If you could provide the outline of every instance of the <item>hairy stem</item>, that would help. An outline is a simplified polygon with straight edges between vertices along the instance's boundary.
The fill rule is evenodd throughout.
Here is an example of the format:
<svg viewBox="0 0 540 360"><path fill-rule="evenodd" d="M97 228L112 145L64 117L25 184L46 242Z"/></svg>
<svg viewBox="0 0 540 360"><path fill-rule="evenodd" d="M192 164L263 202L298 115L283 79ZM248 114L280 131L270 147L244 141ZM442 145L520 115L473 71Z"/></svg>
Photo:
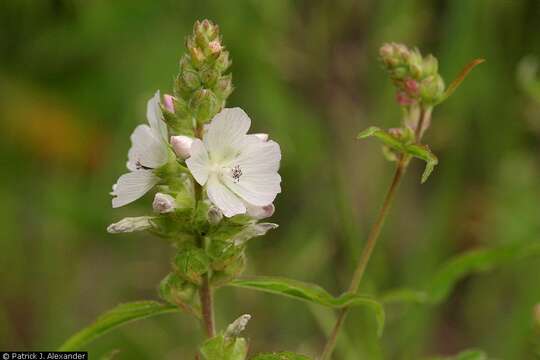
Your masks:
<svg viewBox="0 0 540 360"><path fill-rule="evenodd" d="M358 263L352 278L348 291L353 293L357 292L361 281L370 258L379 237L381 229L389 212L398 187L407 166L409 158L403 154L398 161L392 182L385 197L384 202L375 222L372 227L365 246L362 252ZM337 338L350 308L346 307L340 310L337 320L324 348L320 360L329 360L336 344Z"/></svg>
<svg viewBox="0 0 540 360"><path fill-rule="evenodd" d="M214 321L213 302L213 296L211 287L209 283L209 275L205 274L203 278L203 283L199 290L199 294L202 311L202 321L206 334L208 338L214 337L215 333Z"/></svg>

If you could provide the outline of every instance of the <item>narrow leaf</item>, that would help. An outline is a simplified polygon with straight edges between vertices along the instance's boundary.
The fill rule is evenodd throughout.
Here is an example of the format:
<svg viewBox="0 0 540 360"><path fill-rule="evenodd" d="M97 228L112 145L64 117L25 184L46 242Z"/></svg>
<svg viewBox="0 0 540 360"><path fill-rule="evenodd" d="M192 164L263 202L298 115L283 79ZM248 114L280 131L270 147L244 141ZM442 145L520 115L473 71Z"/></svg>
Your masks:
<svg viewBox="0 0 540 360"><path fill-rule="evenodd" d="M445 300L459 281L470 274L489 271L497 267L532 256L540 256L540 244L536 243L521 244L516 244L506 245L488 249L472 250L456 256L445 263L437 270L424 287L424 290L400 289L389 291L380 298L383 303L416 303L437 304Z"/></svg>
<svg viewBox="0 0 540 360"><path fill-rule="evenodd" d="M374 136L381 140L384 144L394 149L399 150L403 150L403 145L401 141L393 136L387 132L377 127L373 126L361 132L357 135L357 139L364 139L369 137Z"/></svg>
<svg viewBox="0 0 540 360"><path fill-rule="evenodd" d="M438 159L430 150L428 146L424 145L415 144L411 144L406 146L406 153L407 153L426 162L426 166L421 179L421 183L424 183L428 178L432 172L434 168L438 163Z"/></svg>
<svg viewBox="0 0 540 360"><path fill-rule="evenodd" d="M450 96L452 95L455 90L456 90L466 77L473 68L482 63L485 62L485 59L474 59L464 67L458 75L447 88L440 102L444 101L445 100Z"/></svg>
<svg viewBox="0 0 540 360"><path fill-rule="evenodd" d="M163 304L153 301L139 301L121 304L99 317L94 323L78 332L67 340L58 350L61 351L72 351L81 350L82 347L115 328L133 321L165 313L174 312L179 311L176 306Z"/></svg>
<svg viewBox="0 0 540 360"><path fill-rule="evenodd" d="M370 297L352 294L353 293L346 293L338 297L333 296L320 286L291 279L279 277L270 277L262 276L260 277L238 278L232 281L229 286L241 287L284 296L336 309L351 306L365 306L374 311L377 323L377 331L380 337L384 328L385 314L382 304Z"/></svg>
<svg viewBox="0 0 540 360"><path fill-rule="evenodd" d="M277 353L262 353L257 355L250 360L311 360L309 357L290 352L281 352Z"/></svg>

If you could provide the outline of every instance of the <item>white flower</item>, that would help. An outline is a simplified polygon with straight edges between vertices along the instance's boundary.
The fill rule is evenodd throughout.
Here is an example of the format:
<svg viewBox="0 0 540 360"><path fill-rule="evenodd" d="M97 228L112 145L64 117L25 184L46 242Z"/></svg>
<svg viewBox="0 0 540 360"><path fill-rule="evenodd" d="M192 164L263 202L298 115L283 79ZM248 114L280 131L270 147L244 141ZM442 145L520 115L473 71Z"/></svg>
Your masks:
<svg viewBox="0 0 540 360"><path fill-rule="evenodd" d="M247 205L247 214L253 218L258 220L266 218L272 216L275 211L275 207L272 203L268 205L264 206L257 206Z"/></svg>
<svg viewBox="0 0 540 360"><path fill-rule="evenodd" d="M147 119L150 126L145 124L137 126L131 136L132 146L128 153L127 168L131 171L119 177L117 182L113 187L111 195L115 196L112 200L112 206L115 208L123 206L140 198L160 181L160 178L154 174L153 169L157 168L165 164L168 159L167 127L162 118L162 114L159 102L160 97L159 91L147 102Z"/></svg>
<svg viewBox="0 0 540 360"><path fill-rule="evenodd" d="M252 121L241 108L223 109L214 117L203 137L203 141L194 139L191 149L191 157L185 161L187 166L198 183L206 187L209 199L228 217L245 213L250 205L260 207L270 205L281 190L280 184L281 178L278 172L281 156L279 145L273 141L266 141L255 135L246 135Z"/></svg>

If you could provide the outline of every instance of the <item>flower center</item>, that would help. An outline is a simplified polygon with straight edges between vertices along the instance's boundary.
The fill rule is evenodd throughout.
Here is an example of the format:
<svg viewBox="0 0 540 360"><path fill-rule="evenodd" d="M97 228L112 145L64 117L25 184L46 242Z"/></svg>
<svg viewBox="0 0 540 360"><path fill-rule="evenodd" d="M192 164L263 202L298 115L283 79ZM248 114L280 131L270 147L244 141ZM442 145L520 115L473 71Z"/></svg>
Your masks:
<svg viewBox="0 0 540 360"><path fill-rule="evenodd" d="M233 179L233 182L238 183L240 178L242 175L243 174L241 169L239 165L235 165L231 170L231 175Z"/></svg>
<svg viewBox="0 0 540 360"><path fill-rule="evenodd" d="M135 166L137 170L144 169L144 170L148 170L152 169L152 168L144 166L144 164L143 166L139 160L137 160Z"/></svg>

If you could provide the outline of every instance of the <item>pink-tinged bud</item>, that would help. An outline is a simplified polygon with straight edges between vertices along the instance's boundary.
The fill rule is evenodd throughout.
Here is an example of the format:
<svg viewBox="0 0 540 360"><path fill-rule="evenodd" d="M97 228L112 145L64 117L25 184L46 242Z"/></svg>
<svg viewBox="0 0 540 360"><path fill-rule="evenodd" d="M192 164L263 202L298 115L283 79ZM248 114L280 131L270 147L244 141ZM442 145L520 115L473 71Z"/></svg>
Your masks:
<svg viewBox="0 0 540 360"><path fill-rule="evenodd" d="M211 53L214 54L219 54L221 51L222 50L222 46L218 40L213 40L215 41L211 41L208 43L208 47Z"/></svg>
<svg viewBox="0 0 540 360"><path fill-rule="evenodd" d="M174 105L174 97L168 94L165 94L163 100L163 105L165 109L171 113L173 113L175 112Z"/></svg>
<svg viewBox="0 0 540 360"><path fill-rule="evenodd" d="M153 209L156 213L160 213L163 214L173 212L176 207L176 203L174 198L170 195L157 192L155 195L153 203Z"/></svg>
<svg viewBox="0 0 540 360"><path fill-rule="evenodd" d="M247 207L247 214L253 218L258 220L262 219L267 218L273 215L275 211L275 207L272 203L270 204L262 207L249 205Z"/></svg>
<svg viewBox="0 0 540 360"><path fill-rule="evenodd" d="M176 136L171 136L170 141L172 147L176 155L183 159L188 159L191 155L191 147L193 142L193 138L187 136L181 135Z"/></svg>
<svg viewBox="0 0 540 360"><path fill-rule="evenodd" d="M256 137L263 141L267 141L269 137L269 135L265 133L255 133L257 134L252 134Z"/></svg>
<svg viewBox="0 0 540 360"><path fill-rule="evenodd" d="M419 86L418 82L414 80L409 78L410 79L405 80L404 85L405 89L407 93L408 94L412 96L417 96L419 93Z"/></svg>
<svg viewBox="0 0 540 360"><path fill-rule="evenodd" d="M410 98L407 94L401 91L398 91L396 94L396 101L402 106L407 106L411 105L415 103L415 100Z"/></svg>

